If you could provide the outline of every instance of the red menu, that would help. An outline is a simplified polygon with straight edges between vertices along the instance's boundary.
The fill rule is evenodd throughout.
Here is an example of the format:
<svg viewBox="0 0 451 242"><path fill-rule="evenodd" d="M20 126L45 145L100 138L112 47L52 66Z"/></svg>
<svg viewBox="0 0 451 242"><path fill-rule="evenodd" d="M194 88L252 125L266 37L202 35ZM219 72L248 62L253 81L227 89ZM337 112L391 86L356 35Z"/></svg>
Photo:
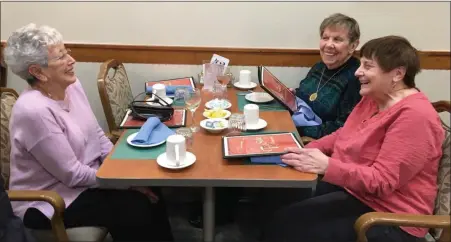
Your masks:
<svg viewBox="0 0 451 242"><path fill-rule="evenodd" d="M301 148L300 144L292 133L278 133L274 134L245 135L239 136L223 137L223 143L224 155L225 157L254 156L281 154L285 153L285 149L291 147L297 148Z"/></svg>
<svg viewBox="0 0 451 242"><path fill-rule="evenodd" d="M174 114L171 120L170 120L163 123L170 128L177 127L184 127L186 124L186 110L184 109L174 109ZM123 129L132 128L140 128L145 122L145 120L138 119L134 119L131 115L131 110L128 110L120 126L120 128L125 128Z"/></svg>
<svg viewBox="0 0 451 242"><path fill-rule="evenodd" d="M297 112L297 107L296 96L268 70L264 67L262 67L261 78L261 84L262 88L266 90L271 94L283 104L290 110L293 112Z"/></svg>
<svg viewBox="0 0 451 242"><path fill-rule="evenodd" d="M158 83L164 84L166 86L192 86L194 89L195 87L194 81L192 77L184 77L186 78L181 78L166 80L154 81L150 81L146 82L146 87L150 87Z"/></svg>

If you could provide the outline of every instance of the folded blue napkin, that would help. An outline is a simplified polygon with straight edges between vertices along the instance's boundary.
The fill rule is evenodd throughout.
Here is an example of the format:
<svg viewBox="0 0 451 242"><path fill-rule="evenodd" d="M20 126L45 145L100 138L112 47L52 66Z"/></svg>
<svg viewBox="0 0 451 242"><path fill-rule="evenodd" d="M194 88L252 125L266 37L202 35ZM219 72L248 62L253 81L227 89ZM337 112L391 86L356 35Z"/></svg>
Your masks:
<svg viewBox="0 0 451 242"><path fill-rule="evenodd" d="M267 156L251 157L250 159L251 163L260 164L274 164L279 165L284 167L288 166L286 164L282 162L280 156L278 155L274 156Z"/></svg>
<svg viewBox="0 0 451 242"><path fill-rule="evenodd" d="M147 120L140 129L138 133L131 142L135 144L146 145L154 144L159 143L167 139L167 138L171 135L176 133L174 131L170 129L157 118L155 117L151 117L147 119Z"/></svg>
<svg viewBox="0 0 451 242"><path fill-rule="evenodd" d="M177 88L186 88L190 91L192 91L192 86L185 86L179 85L181 86L165 86L166 90L166 95L174 95ZM146 93L150 94L151 92L152 94L152 86L146 86Z"/></svg>
<svg viewBox="0 0 451 242"><path fill-rule="evenodd" d="M297 111L292 115L292 119L296 127L307 126L316 126L322 124L322 121L320 117L315 114L307 103L301 99L297 97L296 98L298 104Z"/></svg>

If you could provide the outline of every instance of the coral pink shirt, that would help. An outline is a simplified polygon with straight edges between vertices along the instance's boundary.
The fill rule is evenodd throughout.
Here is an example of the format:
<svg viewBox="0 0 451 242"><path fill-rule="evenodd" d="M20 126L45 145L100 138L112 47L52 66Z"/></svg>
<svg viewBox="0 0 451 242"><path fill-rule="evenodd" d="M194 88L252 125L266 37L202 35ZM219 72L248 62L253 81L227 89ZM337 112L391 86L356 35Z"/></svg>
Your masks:
<svg viewBox="0 0 451 242"><path fill-rule="evenodd" d="M378 113L377 104L370 98L364 97L351 113L343 127L332 134L316 141L309 143L306 147L319 149L324 153L330 156L329 165L323 178L324 181L343 187L351 194L376 211L382 212L432 215L437 191L437 177L439 161L442 155L442 145L445 136L440 119L427 97L421 92L406 97L388 109ZM427 232L426 228L401 227L407 232L418 237L424 237Z"/></svg>

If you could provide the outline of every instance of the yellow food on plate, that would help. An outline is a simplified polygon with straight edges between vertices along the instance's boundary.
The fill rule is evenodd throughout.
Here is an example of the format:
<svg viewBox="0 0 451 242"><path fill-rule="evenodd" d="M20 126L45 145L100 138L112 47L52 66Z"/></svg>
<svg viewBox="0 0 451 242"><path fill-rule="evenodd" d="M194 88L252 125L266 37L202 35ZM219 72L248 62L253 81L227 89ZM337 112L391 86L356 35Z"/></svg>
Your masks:
<svg viewBox="0 0 451 242"><path fill-rule="evenodd" d="M204 116L211 118L221 118L225 117L227 113L224 110L220 109L215 109L213 110L205 110L203 114L204 114Z"/></svg>

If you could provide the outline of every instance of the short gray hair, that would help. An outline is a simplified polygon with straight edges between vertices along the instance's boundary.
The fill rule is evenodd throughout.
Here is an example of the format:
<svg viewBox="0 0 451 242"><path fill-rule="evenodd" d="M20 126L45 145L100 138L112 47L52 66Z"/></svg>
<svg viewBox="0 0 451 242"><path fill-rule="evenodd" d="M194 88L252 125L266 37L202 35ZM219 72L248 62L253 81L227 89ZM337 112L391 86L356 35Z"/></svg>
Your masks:
<svg viewBox="0 0 451 242"><path fill-rule="evenodd" d="M360 31L358 22L355 19L340 13L336 13L332 15L323 20L323 21L320 26L320 35L322 36L326 28L331 27L341 26L347 28L347 29L349 33L348 37L349 37L351 44L359 39L360 39Z"/></svg>
<svg viewBox="0 0 451 242"><path fill-rule="evenodd" d="M55 29L51 27L43 25L44 26L38 26L32 22L14 31L7 41L4 51L4 58L7 65L13 73L25 80L31 85L33 85L35 78L28 72L29 65L36 64L46 68L48 65L48 47L52 45L63 43L62 35Z"/></svg>

